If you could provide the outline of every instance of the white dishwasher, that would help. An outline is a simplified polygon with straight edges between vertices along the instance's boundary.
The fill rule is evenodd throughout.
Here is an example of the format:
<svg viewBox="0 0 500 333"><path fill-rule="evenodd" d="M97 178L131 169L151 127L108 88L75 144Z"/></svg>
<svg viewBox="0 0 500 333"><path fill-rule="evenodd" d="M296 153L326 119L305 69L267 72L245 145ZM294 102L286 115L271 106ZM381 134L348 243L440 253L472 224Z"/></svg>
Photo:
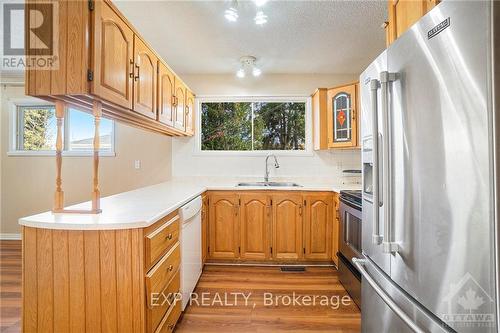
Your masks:
<svg viewBox="0 0 500 333"><path fill-rule="evenodd" d="M202 272L202 260L201 237L201 218L202 198L199 196L180 208L179 213L182 227L181 232L181 281L182 303L182 309L183 311L189 302L190 296L193 291Z"/></svg>

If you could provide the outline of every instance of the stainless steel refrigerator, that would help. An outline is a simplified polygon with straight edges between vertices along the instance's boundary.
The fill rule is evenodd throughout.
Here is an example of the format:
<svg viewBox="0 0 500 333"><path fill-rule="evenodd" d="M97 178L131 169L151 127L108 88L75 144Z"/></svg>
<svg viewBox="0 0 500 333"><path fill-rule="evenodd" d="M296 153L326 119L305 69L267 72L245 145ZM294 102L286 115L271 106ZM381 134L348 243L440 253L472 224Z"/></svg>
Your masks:
<svg viewBox="0 0 500 333"><path fill-rule="evenodd" d="M445 0L422 18L375 60L360 76L363 180L363 223L362 246L364 259L352 259L362 274L362 332L498 332L498 326L498 241L498 192L500 112L499 77L500 55L499 3L495 1L457 1Z"/></svg>

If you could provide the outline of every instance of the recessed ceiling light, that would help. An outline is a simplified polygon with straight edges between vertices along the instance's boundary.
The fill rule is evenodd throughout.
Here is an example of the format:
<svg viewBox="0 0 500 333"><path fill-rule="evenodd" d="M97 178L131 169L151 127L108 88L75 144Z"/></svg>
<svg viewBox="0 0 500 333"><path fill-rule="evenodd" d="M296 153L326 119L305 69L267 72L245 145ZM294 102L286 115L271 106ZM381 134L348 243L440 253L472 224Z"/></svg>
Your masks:
<svg viewBox="0 0 500 333"><path fill-rule="evenodd" d="M231 22L233 22L237 21L238 17L238 15L237 11L234 7L228 8L230 9L225 10L225 14L224 15L227 20Z"/></svg>
<svg viewBox="0 0 500 333"><path fill-rule="evenodd" d="M266 4L267 2L267 0L254 0L255 3L257 7L260 7Z"/></svg>
<svg viewBox="0 0 500 333"><path fill-rule="evenodd" d="M254 19L255 23L255 24L259 25L263 25L263 24L267 23L267 15L264 14L263 11L258 11Z"/></svg>

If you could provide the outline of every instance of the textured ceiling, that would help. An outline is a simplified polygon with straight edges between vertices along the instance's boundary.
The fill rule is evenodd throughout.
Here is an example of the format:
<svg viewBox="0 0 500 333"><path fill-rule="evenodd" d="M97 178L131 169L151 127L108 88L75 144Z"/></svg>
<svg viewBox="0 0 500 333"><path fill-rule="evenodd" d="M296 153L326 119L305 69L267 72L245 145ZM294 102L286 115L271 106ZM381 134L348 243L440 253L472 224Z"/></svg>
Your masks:
<svg viewBox="0 0 500 333"><path fill-rule="evenodd" d="M263 26L256 26L253 21L256 11L256 7L253 1L238 1L239 18L237 22L228 22L222 15L230 3L226 1L114 1L117 6L151 45L169 64L178 73L203 74L234 73L239 65L238 58L244 55L252 55L258 58L257 63L264 73L305 73L310 74L323 73L359 73L385 48L385 35L381 25L386 20L386 1L270 1L262 8L268 17L268 23Z"/></svg>

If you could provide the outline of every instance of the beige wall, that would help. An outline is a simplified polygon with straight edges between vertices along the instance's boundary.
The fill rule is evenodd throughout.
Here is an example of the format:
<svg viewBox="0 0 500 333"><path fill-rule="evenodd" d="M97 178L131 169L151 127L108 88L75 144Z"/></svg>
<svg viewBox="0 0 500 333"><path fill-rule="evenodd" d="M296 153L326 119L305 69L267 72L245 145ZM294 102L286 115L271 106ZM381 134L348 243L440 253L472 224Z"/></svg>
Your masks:
<svg viewBox="0 0 500 333"><path fill-rule="evenodd" d="M16 220L21 217L49 210L52 206L55 177L55 158L48 156L43 157L25 156L7 156L8 140L9 99L24 98L24 87L17 87L1 86L1 193L1 218L0 233L17 233L21 231ZM171 179L171 138L117 123L115 127L115 147L116 157L102 157L100 167L100 188L103 196L125 191ZM90 200L92 173L92 160L88 157L63 157L63 189L65 193L65 203L69 204ZM141 169L134 169L134 160L141 160Z"/></svg>

